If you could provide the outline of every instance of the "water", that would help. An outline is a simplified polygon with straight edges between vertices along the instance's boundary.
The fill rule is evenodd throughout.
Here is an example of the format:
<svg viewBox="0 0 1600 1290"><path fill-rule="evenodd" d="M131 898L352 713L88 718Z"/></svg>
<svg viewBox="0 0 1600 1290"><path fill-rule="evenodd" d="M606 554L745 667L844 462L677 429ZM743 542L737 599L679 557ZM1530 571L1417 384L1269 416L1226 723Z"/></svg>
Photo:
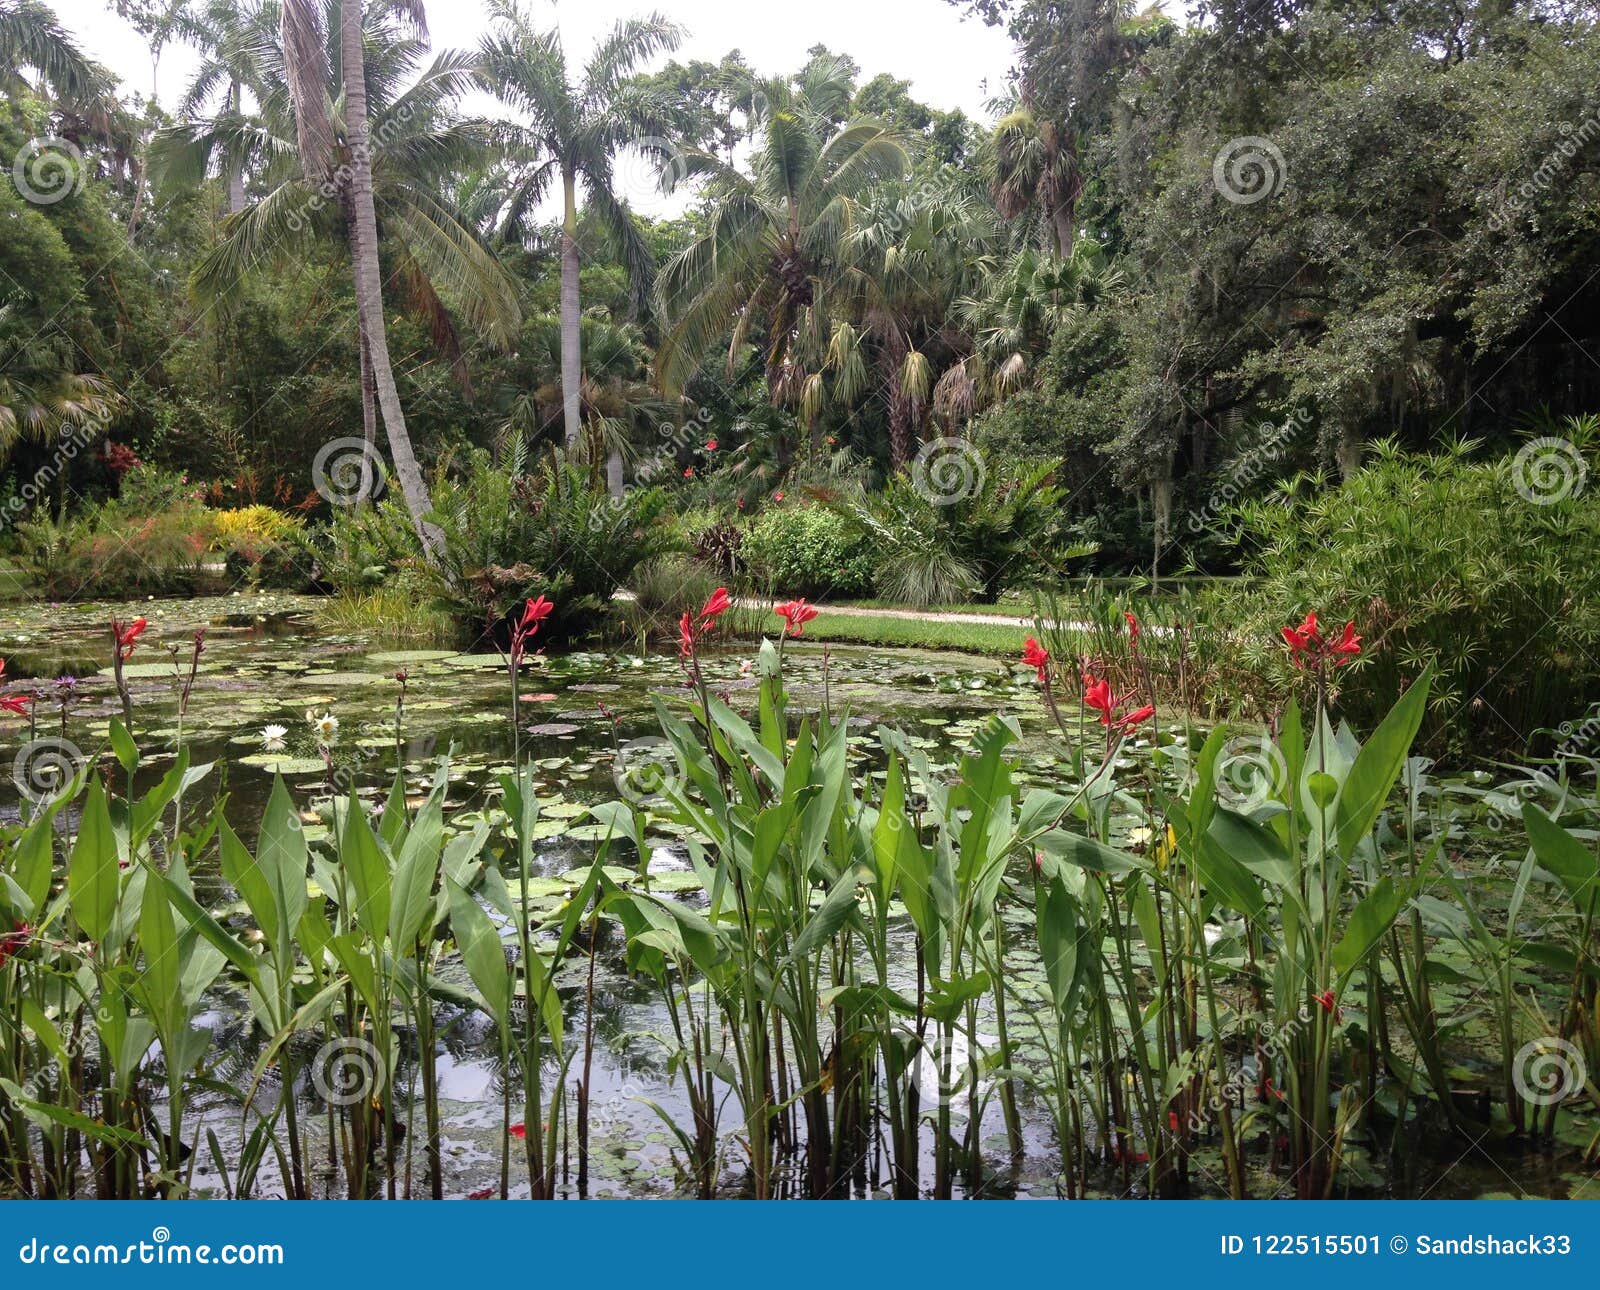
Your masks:
<svg viewBox="0 0 1600 1290"><path fill-rule="evenodd" d="M420 795L440 756L451 759L448 810L457 817L484 809L495 772L510 767L514 742L504 665L498 657L441 650L380 650L357 638L319 633L304 599L262 596L139 605L153 625L130 662L137 739L150 780L166 772L180 735L196 763L216 763L200 795L226 791L228 821L250 842L276 770L284 776L315 842L332 781L376 803L402 765L411 791ZM601 830L582 811L629 788L658 732L651 696L681 697L683 677L675 659L594 652L535 658L524 672L519 717L523 758L534 766L543 807L536 873L550 880L589 865ZM875 728L884 723L905 730L936 766L948 767L994 711L1015 715L1024 732L1017 778L1021 783L1050 783L1061 765L1029 672L967 655L790 644L785 666L794 708L849 712L856 781L882 774ZM660 1196L682 1191L670 1133L647 1100L687 1123L687 1110L660 1041L669 1017L652 986L625 973L614 927L595 946L591 1195ZM62 741L68 756L104 756L109 720L121 710L110 677L109 607L10 606L0 613L0 648L11 682L30 677L49 688L32 734ZM470 1010L446 1006L438 1023L446 1196L469 1196L498 1182L503 1079L489 1022ZM1403 1160L1389 1160L1386 1143L1356 1146L1348 1173L1354 1194L1470 1195L1510 1190L1561 1196L1570 1186L1568 1158L1509 1156L1456 1143L1410 1144ZM241 1139L241 1094L259 1080L262 1097L275 1097L275 1065L256 1070L265 1042L238 988L219 987L203 1022L216 1038L196 1107L231 1160ZM996 1099L981 1126L991 1168L984 1195L1052 1196L1057 1165L1047 1118L1023 1087L1025 1157L1010 1161ZM26 721L6 720L0 737L0 816L15 814L20 790L34 772ZM713 651L705 661L709 685L738 709L754 703L750 646ZM698 892L678 836L663 828L651 837L648 867L658 887L693 902ZM569 1036L582 1036L589 958L573 955L558 974ZM1031 944L1031 913L1006 913L1018 977L1043 980ZM738 1109L725 1103L722 1195L741 1195L748 1184L741 1154L730 1136ZM201 869L195 875L198 893L242 930L241 911L217 873ZM309 1077L300 1091L315 1159L325 1153L326 1105ZM207 629L200 670L180 722L178 695L194 629ZM326 712L340 722L329 773L307 720ZM890 1178L881 1146L864 1172L862 1194L882 1193ZM194 1178L201 1192L220 1193L224 1182L206 1149ZM1197 1155L1193 1190L1207 1195L1222 1170ZM562 1195L576 1194L577 1160L562 1161ZM268 752L263 733L270 724L286 729L282 749ZM913 949L907 931L900 938L902 972L910 981ZM1095 1190L1120 1195L1123 1181L1108 1169ZM261 1195L280 1186L271 1164L262 1171ZM317 1055L312 1041L295 1052L303 1070ZM780 1189L801 1187L796 1167L780 1175ZM1270 1194L1281 1181L1259 1176L1255 1194ZM624 849L611 862L631 870L639 859ZM417 1077L414 1059L400 1069L401 1088ZM314 1186L332 1191L336 1181L313 1171ZM445 978L465 982L458 965L445 962ZM1024 1014L1012 1019L1014 1034L1032 1024ZM78 678L71 688L49 685L61 675Z"/></svg>

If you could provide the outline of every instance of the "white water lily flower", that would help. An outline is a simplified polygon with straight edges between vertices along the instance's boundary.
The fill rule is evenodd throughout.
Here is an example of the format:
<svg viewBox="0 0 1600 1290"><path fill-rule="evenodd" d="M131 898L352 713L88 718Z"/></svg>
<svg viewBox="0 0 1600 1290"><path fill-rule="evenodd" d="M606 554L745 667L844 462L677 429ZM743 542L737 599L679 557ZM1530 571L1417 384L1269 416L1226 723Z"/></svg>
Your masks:
<svg viewBox="0 0 1600 1290"><path fill-rule="evenodd" d="M308 722L312 727L320 744L331 744L337 735L339 727L339 720L332 714L326 711L318 717L313 710L308 710L306 716Z"/></svg>
<svg viewBox="0 0 1600 1290"><path fill-rule="evenodd" d="M277 751L283 749L287 730L285 726L274 724L268 724L262 732L262 737L268 751Z"/></svg>
<svg viewBox="0 0 1600 1290"><path fill-rule="evenodd" d="M1128 841L1130 846L1146 846L1154 839L1154 831L1148 827L1137 827L1130 831Z"/></svg>

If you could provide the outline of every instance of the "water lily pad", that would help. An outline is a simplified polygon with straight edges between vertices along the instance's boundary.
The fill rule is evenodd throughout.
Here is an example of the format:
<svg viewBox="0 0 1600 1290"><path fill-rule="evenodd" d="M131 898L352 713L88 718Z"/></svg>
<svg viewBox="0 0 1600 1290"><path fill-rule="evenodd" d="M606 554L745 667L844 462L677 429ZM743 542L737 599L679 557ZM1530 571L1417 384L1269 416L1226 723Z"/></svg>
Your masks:
<svg viewBox="0 0 1600 1290"><path fill-rule="evenodd" d="M527 727L527 734L543 737L568 736L581 732L582 726L568 722L551 722L534 725Z"/></svg>
<svg viewBox="0 0 1600 1290"><path fill-rule="evenodd" d="M390 651L368 655L368 662L385 667L395 667L439 661L459 657L456 651L420 649L404 651Z"/></svg>
<svg viewBox="0 0 1600 1290"><path fill-rule="evenodd" d="M262 753L236 758L236 764L260 767L275 771L286 776L300 776L321 773L325 770L324 762L318 758L311 758L271 753Z"/></svg>

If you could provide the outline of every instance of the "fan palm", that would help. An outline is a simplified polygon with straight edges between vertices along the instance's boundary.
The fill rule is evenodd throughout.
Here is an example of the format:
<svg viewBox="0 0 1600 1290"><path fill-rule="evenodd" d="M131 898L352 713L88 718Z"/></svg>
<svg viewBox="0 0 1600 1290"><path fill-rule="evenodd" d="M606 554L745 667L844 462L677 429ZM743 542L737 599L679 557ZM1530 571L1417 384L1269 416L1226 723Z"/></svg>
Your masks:
<svg viewBox="0 0 1600 1290"><path fill-rule="evenodd" d="M592 312L580 320L583 374L579 384L581 413L591 466L605 460L609 490L616 497L623 491L625 461L635 455L643 430L672 418L677 409L657 393L649 380L649 352L637 327L613 322ZM535 386L515 399L505 427L512 432L541 432L564 420L566 386L561 378L563 351L563 324L558 316L535 320L520 352L530 361Z"/></svg>
<svg viewBox="0 0 1600 1290"><path fill-rule="evenodd" d="M1075 235L1075 212L1083 184L1077 162L1076 142L1070 129L1021 107L1006 114L994 127L990 157L990 188L996 207L1004 219L1014 220L1035 209L1041 213L1052 234L1057 253L1064 258L1070 255Z"/></svg>
<svg viewBox="0 0 1600 1290"><path fill-rule="evenodd" d="M904 175L909 157L896 131L876 120L859 116L837 124L841 103L849 103L850 68L840 60L818 59L794 83L766 81L751 101L759 141L748 176L711 152L688 153L686 173L706 177L710 212L707 231L666 265L657 286L667 329L657 353L658 376L668 394L681 390L717 344L726 340L730 375L745 345L759 338L770 397L777 404L797 404L817 385L809 379L824 363L835 320L834 300L849 291L852 253L847 241L875 184Z"/></svg>
<svg viewBox="0 0 1600 1290"><path fill-rule="evenodd" d="M583 430L581 298L579 285L578 204L580 186L588 215L606 231L642 294L652 272L650 253L615 187L612 167L615 154L630 146L665 155L676 120L672 105L654 90L627 78L645 59L678 47L682 29L659 14L621 21L602 39L574 81L558 32L538 30L513 0L494 0L490 9L498 29L481 43L479 76L484 86L525 119L504 127L503 134L516 166L501 219L507 233L521 232L541 200L559 183L562 203L560 318L564 431L569 451L577 445Z"/></svg>

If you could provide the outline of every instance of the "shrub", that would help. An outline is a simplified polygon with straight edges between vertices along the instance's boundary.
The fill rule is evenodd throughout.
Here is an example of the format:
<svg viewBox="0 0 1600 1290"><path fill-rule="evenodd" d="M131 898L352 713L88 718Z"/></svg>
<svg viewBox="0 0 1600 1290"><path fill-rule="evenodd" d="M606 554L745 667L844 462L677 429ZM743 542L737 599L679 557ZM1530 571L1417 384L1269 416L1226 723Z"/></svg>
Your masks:
<svg viewBox="0 0 1600 1290"><path fill-rule="evenodd" d="M634 489L615 499L558 453L532 464L520 436L507 447L504 463L496 465L484 451L472 452L459 474L435 483L433 516L445 540L438 567L420 566L436 602L464 629L477 632L495 626L515 604L543 594L556 604L556 612L540 634L546 640L585 632L610 613L613 595L628 585L641 564L677 545L665 515L670 499L660 488Z"/></svg>
<svg viewBox="0 0 1600 1290"><path fill-rule="evenodd" d="M1367 729L1428 662L1439 668L1424 734L1431 746L1497 749L1525 745L1540 731L1579 718L1600 685L1600 606L1591 591L1600 562L1600 505L1578 485L1544 491L1527 459L1473 460L1470 442L1431 456L1407 456L1392 443L1378 445L1369 464L1338 486L1318 476L1300 476L1276 499L1235 510L1236 534L1256 583L1233 597L1247 649L1263 652L1262 664L1295 675L1270 641L1277 628L1314 608L1331 628L1353 618L1366 641L1361 659L1340 671L1340 709ZM1568 429L1574 455L1589 441L1583 426ZM1578 456L1566 458L1575 473Z"/></svg>
<svg viewBox="0 0 1600 1290"><path fill-rule="evenodd" d="M1068 561L1092 553L1095 547L1075 540L1062 515L1063 490L1054 483L1055 463L1014 463L982 457L974 451L930 459L924 477L896 477L876 496L859 489L816 491L825 504L872 553L878 592L887 598L918 606L970 597L992 604L1005 589L1059 580Z"/></svg>
<svg viewBox="0 0 1600 1290"><path fill-rule="evenodd" d="M395 569L420 558L420 548L410 516L402 501L390 494L377 504L337 509L319 552L324 576L338 591L354 593L379 589L391 578Z"/></svg>
<svg viewBox="0 0 1600 1290"><path fill-rule="evenodd" d="M92 506L58 521L43 516L18 525L18 559L41 594L54 599L115 598L138 594L190 594L201 590L207 575L205 567L214 532L212 514L197 500L181 498L154 512L135 510L121 499Z"/></svg>
<svg viewBox="0 0 1600 1290"><path fill-rule="evenodd" d="M751 524L738 550L755 584L804 597L857 597L870 594L875 586L877 560L871 538L825 506L801 503L768 508Z"/></svg>

